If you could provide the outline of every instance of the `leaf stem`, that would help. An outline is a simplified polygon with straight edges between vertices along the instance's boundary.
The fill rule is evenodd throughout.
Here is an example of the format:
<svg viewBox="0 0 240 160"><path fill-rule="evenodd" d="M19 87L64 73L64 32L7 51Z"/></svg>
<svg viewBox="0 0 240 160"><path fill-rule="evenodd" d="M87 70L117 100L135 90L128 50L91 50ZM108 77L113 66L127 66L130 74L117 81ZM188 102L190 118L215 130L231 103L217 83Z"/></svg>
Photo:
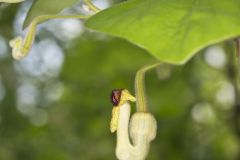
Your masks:
<svg viewBox="0 0 240 160"><path fill-rule="evenodd" d="M0 0L0 4L1 2L8 3L18 3L23 1L25 0Z"/></svg>
<svg viewBox="0 0 240 160"><path fill-rule="evenodd" d="M136 99L136 103L137 111L140 112L146 112L147 110L147 103L145 89L145 73L149 70L154 68L160 65L162 63L160 62L156 63L155 63L144 67L139 70L138 71L135 78L135 89Z"/></svg>
<svg viewBox="0 0 240 160"><path fill-rule="evenodd" d="M39 16L35 18L32 22L32 23L37 24L41 23L50 19L66 19L70 18L81 19L86 19L90 17L91 16L79 15L41 15L43 16Z"/></svg>
<svg viewBox="0 0 240 160"><path fill-rule="evenodd" d="M91 10L95 12L99 12L101 10L99 8L94 5L91 1L92 0L84 0L84 1Z"/></svg>

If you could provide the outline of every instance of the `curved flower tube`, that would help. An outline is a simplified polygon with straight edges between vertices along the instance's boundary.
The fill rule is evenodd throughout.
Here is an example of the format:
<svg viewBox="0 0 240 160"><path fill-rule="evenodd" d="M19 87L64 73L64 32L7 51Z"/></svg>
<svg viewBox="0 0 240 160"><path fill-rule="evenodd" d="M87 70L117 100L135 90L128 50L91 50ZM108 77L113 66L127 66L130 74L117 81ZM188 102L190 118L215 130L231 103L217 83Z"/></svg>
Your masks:
<svg viewBox="0 0 240 160"><path fill-rule="evenodd" d="M130 125L129 127L130 109L130 104L126 101L120 108L119 120L118 124L117 133L117 138L116 155L119 160L143 160L145 159L147 155L149 150L150 142L155 138L157 129L157 124L155 118L149 113L142 112L142 113L138 112L133 115L130 121ZM133 144L132 145L129 139L129 130L130 132L130 136L132 140Z"/></svg>

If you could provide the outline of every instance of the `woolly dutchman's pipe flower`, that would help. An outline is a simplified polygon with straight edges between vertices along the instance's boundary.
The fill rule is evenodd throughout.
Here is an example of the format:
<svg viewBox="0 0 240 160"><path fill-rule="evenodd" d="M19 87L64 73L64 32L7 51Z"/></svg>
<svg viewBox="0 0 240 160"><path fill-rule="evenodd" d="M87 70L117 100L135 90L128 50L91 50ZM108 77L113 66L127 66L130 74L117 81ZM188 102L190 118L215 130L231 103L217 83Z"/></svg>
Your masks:
<svg viewBox="0 0 240 160"><path fill-rule="evenodd" d="M113 90L112 92L111 99L114 106L113 108L111 124L110 125L111 132L117 131L117 138L116 155L119 160L144 160L148 153L150 142L155 138L157 129L157 124L155 119L151 113L145 112L138 112L134 113L130 121L130 125L129 126L130 112L131 110L129 101L136 101L135 97L134 97L125 89L121 90ZM130 142L129 137L129 132L132 141L133 143Z"/></svg>

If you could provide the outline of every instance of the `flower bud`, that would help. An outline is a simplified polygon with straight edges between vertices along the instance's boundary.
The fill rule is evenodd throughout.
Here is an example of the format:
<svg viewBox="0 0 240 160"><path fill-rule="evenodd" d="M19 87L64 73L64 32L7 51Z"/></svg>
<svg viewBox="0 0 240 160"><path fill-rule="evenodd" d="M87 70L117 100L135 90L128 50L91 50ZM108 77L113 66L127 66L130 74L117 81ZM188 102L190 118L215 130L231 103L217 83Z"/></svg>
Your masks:
<svg viewBox="0 0 240 160"><path fill-rule="evenodd" d="M12 56L17 60L19 60L27 56L33 44L35 37L36 28L36 24L32 22L30 26L28 27L28 31L25 37L24 38L20 37L19 36L13 39L9 42L9 44L12 49Z"/></svg>
<svg viewBox="0 0 240 160"><path fill-rule="evenodd" d="M14 59L19 60L25 57L27 55L21 51L23 43L23 41L22 37L17 37L15 38L9 42L10 46L12 49L12 55Z"/></svg>

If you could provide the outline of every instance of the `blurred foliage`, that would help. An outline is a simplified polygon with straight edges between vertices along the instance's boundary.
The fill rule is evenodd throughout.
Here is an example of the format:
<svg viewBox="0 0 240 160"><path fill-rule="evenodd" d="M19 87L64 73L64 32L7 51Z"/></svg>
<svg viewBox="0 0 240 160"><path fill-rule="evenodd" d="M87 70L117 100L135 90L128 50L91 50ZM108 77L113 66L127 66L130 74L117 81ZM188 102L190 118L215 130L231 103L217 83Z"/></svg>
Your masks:
<svg viewBox="0 0 240 160"><path fill-rule="evenodd" d="M88 160L110 160L115 159L115 134L110 134L109 127L112 105L109 99L109 94L113 88L127 88L134 93L134 78L136 71L142 66L153 62L156 60L143 50L123 40L109 37L95 33L86 30L80 37L71 41L70 45L64 45L65 41L59 41L54 35L49 33L49 37L54 38L57 44L61 45L65 55L64 63L60 75L49 79L43 77L29 76L18 71L17 63L11 58L9 47L5 57L0 58L0 82L4 87L0 89L0 93L5 93L3 98L0 102L0 159L7 160L75 160L79 159ZM233 87L227 76L227 68L230 61L226 55L226 63L223 67L217 68L206 62L206 53L203 51L184 66L176 66L164 65L148 73L146 77L146 84L149 108L158 120L158 132L157 137L152 144L148 160L224 160L236 160L239 156L239 138L235 132L232 118L234 101L224 101L228 95L228 90L224 90L224 86ZM0 35L6 42L14 36L13 26L14 18L18 10L18 5L0 5ZM22 81L28 84L32 83L39 93L35 106L26 106L26 109L35 110L27 115L18 108L19 90ZM62 97L51 103L47 101L53 86L59 83L63 85L64 91ZM36 119L43 119L44 115L48 117L46 123L35 123ZM38 40L43 41L46 35L38 34ZM32 98L25 96L26 100ZM47 34L47 31L40 31Z"/></svg>

